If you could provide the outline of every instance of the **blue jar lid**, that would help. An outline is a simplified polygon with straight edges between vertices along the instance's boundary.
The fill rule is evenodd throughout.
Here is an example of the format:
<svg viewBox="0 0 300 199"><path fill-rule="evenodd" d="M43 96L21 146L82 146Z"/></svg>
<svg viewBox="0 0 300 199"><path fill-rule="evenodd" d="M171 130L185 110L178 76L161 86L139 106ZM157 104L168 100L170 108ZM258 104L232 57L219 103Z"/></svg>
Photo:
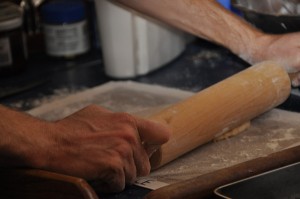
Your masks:
<svg viewBox="0 0 300 199"><path fill-rule="evenodd" d="M55 0L45 4L41 7L41 11L42 19L44 23L54 24L67 23L72 23L80 21L84 19L85 19L85 9L84 4L82 1L76 0Z"/></svg>
<svg viewBox="0 0 300 199"><path fill-rule="evenodd" d="M223 5L226 9L230 10L231 8L231 1L229 0L218 0L219 3Z"/></svg>

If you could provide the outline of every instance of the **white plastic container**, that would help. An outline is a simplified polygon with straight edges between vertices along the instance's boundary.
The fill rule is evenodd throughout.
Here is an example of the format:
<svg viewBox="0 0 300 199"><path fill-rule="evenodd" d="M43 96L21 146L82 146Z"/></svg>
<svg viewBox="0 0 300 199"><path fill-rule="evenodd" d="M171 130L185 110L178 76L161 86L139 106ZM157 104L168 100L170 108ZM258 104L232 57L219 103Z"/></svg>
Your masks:
<svg viewBox="0 0 300 199"><path fill-rule="evenodd" d="M145 74L166 64L178 56L185 48L187 38L187 34L183 32L160 23L147 19L136 13L114 4L107 0L95 0L98 19L98 24L100 35L106 74L115 78L129 78Z"/></svg>

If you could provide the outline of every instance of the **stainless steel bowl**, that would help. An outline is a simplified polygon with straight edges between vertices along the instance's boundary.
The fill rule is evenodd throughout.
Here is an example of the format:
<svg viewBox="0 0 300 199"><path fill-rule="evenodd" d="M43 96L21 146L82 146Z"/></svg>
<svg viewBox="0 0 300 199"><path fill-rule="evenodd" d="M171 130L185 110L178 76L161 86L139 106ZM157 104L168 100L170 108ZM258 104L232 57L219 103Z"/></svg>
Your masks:
<svg viewBox="0 0 300 199"><path fill-rule="evenodd" d="M281 33L293 32L300 31L300 0L263 0L259 1L255 0L232 0L232 5L241 12L242 16L248 21L255 26L265 32L278 34Z"/></svg>

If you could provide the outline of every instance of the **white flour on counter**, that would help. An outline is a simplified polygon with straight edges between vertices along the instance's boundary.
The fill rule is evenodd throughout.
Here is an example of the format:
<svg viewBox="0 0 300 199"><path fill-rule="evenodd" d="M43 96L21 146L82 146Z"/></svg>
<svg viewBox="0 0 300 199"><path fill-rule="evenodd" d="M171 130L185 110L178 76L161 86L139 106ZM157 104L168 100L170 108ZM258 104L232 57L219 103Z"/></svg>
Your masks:
<svg viewBox="0 0 300 199"><path fill-rule="evenodd" d="M136 83L129 81L123 82L112 82L90 89L64 97L54 101L52 101L34 109L28 111L28 113L40 118L51 121L63 118L77 111L90 104L95 104L106 108L115 112L121 112L138 113L148 109L151 109L177 102L182 99L190 96L194 93L190 93L190 92L167 88L159 86L149 85ZM170 90L167 93L166 90Z"/></svg>
<svg viewBox="0 0 300 199"><path fill-rule="evenodd" d="M10 107L22 110L25 109L26 111L29 107L31 109L37 107L47 104L51 102L59 100L68 96L76 93L81 92L87 89L88 88L83 87L81 88L74 89L66 88L54 89L53 94L45 96L44 95L40 96L35 97L37 98L32 99L22 100L11 103L9 103L9 105Z"/></svg>
<svg viewBox="0 0 300 199"><path fill-rule="evenodd" d="M249 160L260 157L294 146L300 145L300 114L276 109L275 109L254 120L248 130L235 137L222 141L204 145L151 173L150 177L166 183L172 183L188 179L213 171L240 163ZM131 82L110 82L110 83L67 96L63 98L56 100L29 111L29 113L38 117L48 120L54 120L62 118L90 104L97 104L105 107L113 111L135 113L144 113L156 111L161 107L169 105L177 102L194 94L193 93L159 86L148 85Z"/></svg>

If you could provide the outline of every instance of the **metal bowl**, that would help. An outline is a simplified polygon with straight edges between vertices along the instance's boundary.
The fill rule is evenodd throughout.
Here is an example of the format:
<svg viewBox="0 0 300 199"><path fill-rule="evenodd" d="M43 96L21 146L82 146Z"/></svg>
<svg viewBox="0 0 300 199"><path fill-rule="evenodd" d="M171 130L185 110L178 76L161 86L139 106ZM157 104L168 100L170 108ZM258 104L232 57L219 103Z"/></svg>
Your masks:
<svg viewBox="0 0 300 199"><path fill-rule="evenodd" d="M300 31L300 0L263 0L259 1L255 0L232 0L233 7L240 11L243 17L249 22L258 28L267 33L272 33L277 34Z"/></svg>

